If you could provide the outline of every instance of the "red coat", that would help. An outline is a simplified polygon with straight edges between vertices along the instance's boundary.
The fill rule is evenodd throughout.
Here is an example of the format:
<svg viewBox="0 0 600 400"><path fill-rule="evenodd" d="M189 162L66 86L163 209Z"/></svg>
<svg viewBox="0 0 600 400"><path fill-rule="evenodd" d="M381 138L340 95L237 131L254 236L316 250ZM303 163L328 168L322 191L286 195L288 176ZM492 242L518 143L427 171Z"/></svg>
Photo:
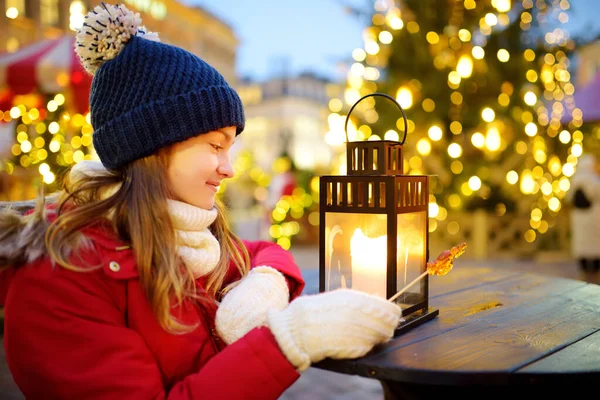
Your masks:
<svg viewBox="0 0 600 400"><path fill-rule="evenodd" d="M85 250L80 257L90 265L102 265L101 269L90 272L75 272L59 267L53 267L48 257L4 273L4 293L0 293L0 304L5 294L5 332L4 343L9 367L17 384L28 399L276 399L300 376L281 352L270 330L264 327L255 329L233 344L226 346L214 333L215 304L199 306L188 302L173 312L185 322L200 322L192 333L178 335L170 334L161 329L141 288L132 250L118 250L124 244L105 228L88 228L85 233L93 242L94 251ZM305 283L290 253L269 242L244 242L251 256L252 266L268 265L282 272L287 278L292 299L300 294ZM226 279L226 284L240 278L233 265ZM113 261L120 265L116 272L108 266Z"/></svg>

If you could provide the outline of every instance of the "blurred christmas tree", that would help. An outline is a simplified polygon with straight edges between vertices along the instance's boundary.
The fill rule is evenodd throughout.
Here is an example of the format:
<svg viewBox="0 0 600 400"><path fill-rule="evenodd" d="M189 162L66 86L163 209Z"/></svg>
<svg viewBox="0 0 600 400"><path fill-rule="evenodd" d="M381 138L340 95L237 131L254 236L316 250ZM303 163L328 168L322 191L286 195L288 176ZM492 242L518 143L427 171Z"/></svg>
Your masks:
<svg viewBox="0 0 600 400"><path fill-rule="evenodd" d="M59 187L63 175L70 166L82 160L95 158L92 147L92 130L89 113L81 114L68 104L63 94L46 94L32 93L32 94L16 96L10 109L0 113L0 124L4 124L8 133L14 129L14 144L8 141L6 146L10 145L10 149L4 149L0 163L0 181L15 181L11 183L3 185L0 195L1 200L21 200L36 197L40 185L45 185L45 193L52 193Z"/></svg>
<svg viewBox="0 0 600 400"><path fill-rule="evenodd" d="M409 125L404 151L405 173L436 175L430 200L430 217L454 210L486 209L502 215L509 211L530 220L531 229L524 235L528 242L534 241L538 233L545 233L560 210L579 156L583 151L582 115L573 102L574 89L569 72L569 56L576 44L560 24L568 21L569 2L565 0L404 0L400 1L378 0L372 3L371 24L364 32L364 49L354 50L344 99L332 99L328 143L340 150L338 170L345 170L344 135L343 123L349 107L367 93L382 92L394 96L407 112ZM402 116L384 98L377 101L372 97L362 101L353 113L348 129L350 140L400 139L404 134ZM561 121L565 115L569 115L570 126L562 126Z"/></svg>

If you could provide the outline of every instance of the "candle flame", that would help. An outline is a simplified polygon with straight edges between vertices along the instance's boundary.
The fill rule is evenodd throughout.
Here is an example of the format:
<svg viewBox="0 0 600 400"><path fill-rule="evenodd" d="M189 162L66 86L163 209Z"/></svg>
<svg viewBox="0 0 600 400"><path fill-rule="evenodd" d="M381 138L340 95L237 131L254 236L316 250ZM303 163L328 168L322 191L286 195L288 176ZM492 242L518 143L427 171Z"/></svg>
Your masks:
<svg viewBox="0 0 600 400"><path fill-rule="evenodd" d="M358 259L366 265L380 262L387 265L387 236L385 235L373 238L365 235L361 229L356 228L350 240L350 254L353 259Z"/></svg>
<svg viewBox="0 0 600 400"><path fill-rule="evenodd" d="M427 270L430 275L438 275L442 276L447 274L453 268L453 264L454 260L464 253L466 248L466 241L460 244L453 247L449 250L445 250L432 262L427 262Z"/></svg>

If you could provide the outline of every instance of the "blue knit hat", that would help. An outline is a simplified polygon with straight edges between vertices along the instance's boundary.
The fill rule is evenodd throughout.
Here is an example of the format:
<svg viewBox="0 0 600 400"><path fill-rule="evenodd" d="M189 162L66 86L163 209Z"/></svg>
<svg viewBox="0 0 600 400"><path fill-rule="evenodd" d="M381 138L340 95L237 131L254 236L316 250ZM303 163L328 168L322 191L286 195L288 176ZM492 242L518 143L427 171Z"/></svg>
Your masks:
<svg viewBox="0 0 600 400"><path fill-rule="evenodd" d="M103 165L109 169L117 169L135 160L149 155L161 148L198 135L230 126L237 126L237 134L241 133L245 124L243 105L237 93L227 83L219 72L198 57L180 48L159 42L156 34L150 33L142 26L139 14L135 14L122 5L113 6L104 4L98 6L86 16L86 22L77 36L76 50L84 67L94 75L90 97L91 124L94 128L93 139L94 147Z"/></svg>

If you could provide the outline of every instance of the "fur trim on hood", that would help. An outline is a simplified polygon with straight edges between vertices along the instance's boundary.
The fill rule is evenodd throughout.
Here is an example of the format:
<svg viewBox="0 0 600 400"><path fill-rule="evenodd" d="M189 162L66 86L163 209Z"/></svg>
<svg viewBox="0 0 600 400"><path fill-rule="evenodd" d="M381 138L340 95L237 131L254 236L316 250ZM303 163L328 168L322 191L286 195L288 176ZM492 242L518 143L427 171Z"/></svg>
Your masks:
<svg viewBox="0 0 600 400"><path fill-rule="evenodd" d="M36 201L18 202L4 202L0 203L0 270L5 267L11 266L15 266L31 262L44 255L46 251L45 242L45 234L49 224L47 217L48 211L46 207L46 202L48 199L41 198Z"/></svg>
<svg viewBox="0 0 600 400"><path fill-rule="evenodd" d="M44 197L42 190L37 200L17 202L0 202L0 271L4 268L32 262L46 253L45 235L50 223L47 215L56 211L47 205L56 203L58 195L54 194ZM100 162L87 160L77 164L71 168L70 177L75 181L106 171ZM109 195L118 189L116 185L110 188ZM83 240L75 245L87 244L83 238L77 238ZM66 254L70 253L71 248L69 247Z"/></svg>

